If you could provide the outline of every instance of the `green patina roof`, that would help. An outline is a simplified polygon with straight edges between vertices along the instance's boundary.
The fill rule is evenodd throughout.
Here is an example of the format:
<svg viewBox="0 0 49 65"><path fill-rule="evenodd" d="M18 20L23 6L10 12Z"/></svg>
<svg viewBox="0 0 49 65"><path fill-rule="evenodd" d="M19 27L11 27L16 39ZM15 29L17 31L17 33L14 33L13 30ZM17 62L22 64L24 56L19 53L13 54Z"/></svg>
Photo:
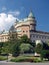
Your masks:
<svg viewBox="0 0 49 65"><path fill-rule="evenodd" d="M31 12L33 11L30 12L28 17L34 17L34 14Z"/></svg>

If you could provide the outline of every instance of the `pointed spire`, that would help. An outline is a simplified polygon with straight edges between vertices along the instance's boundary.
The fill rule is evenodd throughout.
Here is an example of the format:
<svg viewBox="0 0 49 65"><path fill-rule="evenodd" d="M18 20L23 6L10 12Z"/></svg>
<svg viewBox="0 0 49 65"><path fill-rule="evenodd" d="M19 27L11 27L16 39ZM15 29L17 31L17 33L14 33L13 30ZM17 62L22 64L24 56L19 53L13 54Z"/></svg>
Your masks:
<svg viewBox="0 0 49 65"><path fill-rule="evenodd" d="M28 17L34 17L34 14L32 12L32 10L31 10Z"/></svg>

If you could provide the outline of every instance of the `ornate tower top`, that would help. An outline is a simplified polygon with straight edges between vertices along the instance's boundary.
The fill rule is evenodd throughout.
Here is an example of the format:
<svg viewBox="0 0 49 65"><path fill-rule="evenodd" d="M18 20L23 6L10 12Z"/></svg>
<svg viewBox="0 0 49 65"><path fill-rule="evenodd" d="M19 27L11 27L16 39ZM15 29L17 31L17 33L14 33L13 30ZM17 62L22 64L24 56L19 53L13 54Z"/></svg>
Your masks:
<svg viewBox="0 0 49 65"><path fill-rule="evenodd" d="M28 17L31 18L29 17L33 18L34 16L34 15L31 10Z"/></svg>
<svg viewBox="0 0 49 65"><path fill-rule="evenodd" d="M30 30L34 30L35 32L36 28L36 20L34 15L31 10L28 16L28 19L27 19L30 24Z"/></svg>

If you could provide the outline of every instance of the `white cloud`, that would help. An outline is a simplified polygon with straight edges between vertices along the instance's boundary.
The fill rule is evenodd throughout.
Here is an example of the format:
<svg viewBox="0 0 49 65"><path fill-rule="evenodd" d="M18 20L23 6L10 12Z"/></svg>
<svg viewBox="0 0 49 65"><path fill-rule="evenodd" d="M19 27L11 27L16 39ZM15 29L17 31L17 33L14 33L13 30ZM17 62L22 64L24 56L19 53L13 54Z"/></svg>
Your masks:
<svg viewBox="0 0 49 65"><path fill-rule="evenodd" d="M0 13L0 31L5 30L3 29L8 30L12 24L15 24L13 23L17 20L16 19L12 14Z"/></svg>
<svg viewBox="0 0 49 65"><path fill-rule="evenodd" d="M15 16L19 16L20 15L20 11L10 11L7 13L14 15Z"/></svg>

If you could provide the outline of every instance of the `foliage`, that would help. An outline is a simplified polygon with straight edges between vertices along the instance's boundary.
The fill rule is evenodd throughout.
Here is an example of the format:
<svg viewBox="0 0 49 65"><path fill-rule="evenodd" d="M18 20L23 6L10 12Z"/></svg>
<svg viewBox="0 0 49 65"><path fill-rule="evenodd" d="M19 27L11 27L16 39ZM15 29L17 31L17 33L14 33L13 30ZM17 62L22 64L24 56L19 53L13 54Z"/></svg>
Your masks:
<svg viewBox="0 0 49 65"><path fill-rule="evenodd" d="M2 50L2 53L4 53L8 54L10 52L9 49L10 51L9 44L8 42L4 42Z"/></svg>
<svg viewBox="0 0 49 65"><path fill-rule="evenodd" d="M9 37L10 49L11 52L9 53L12 53L14 55L19 55L19 46L20 42L17 36L17 32L12 29L12 30L9 31Z"/></svg>
<svg viewBox="0 0 49 65"><path fill-rule="evenodd" d="M21 55L23 56L19 56L10 60L13 62L41 62L41 59L40 58L31 56L32 57L25 56Z"/></svg>
<svg viewBox="0 0 49 65"><path fill-rule="evenodd" d="M41 57L42 61L44 57L46 60L46 57L49 61L49 47L48 43L43 43L43 50L41 52Z"/></svg>
<svg viewBox="0 0 49 65"><path fill-rule="evenodd" d="M0 42L0 55L2 52L3 42Z"/></svg>
<svg viewBox="0 0 49 65"><path fill-rule="evenodd" d="M43 61L39 58L35 58L34 57L33 62L37 62L35 63L40 62L41 62Z"/></svg>
<svg viewBox="0 0 49 65"><path fill-rule="evenodd" d="M26 44L22 43L20 46L20 53L23 53L21 54L26 53L30 53L31 52L32 54L33 50L33 46L29 45L31 44Z"/></svg>
<svg viewBox="0 0 49 65"><path fill-rule="evenodd" d="M27 35L23 34L25 35L21 36L20 41L21 39L21 43L26 43L31 44L34 48L35 46L35 42L33 42L29 39Z"/></svg>
<svg viewBox="0 0 49 65"><path fill-rule="evenodd" d="M30 39L26 36L28 35L24 35L22 36L21 37L21 42L24 43L29 43L30 41Z"/></svg>
<svg viewBox="0 0 49 65"><path fill-rule="evenodd" d="M5 60L7 60L7 57L3 56L0 56L0 61Z"/></svg>
<svg viewBox="0 0 49 65"><path fill-rule="evenodd" d="M43 45L39 43L38 43L35 48L35 50L37 53L41 53L42 49L43 49Z"/></svg>
<svg viewBox="0 0 49 65"><path fill-rule="evenodd" d="M49 50L42 50L41 55L41 59L45 58L46 60L46 57L49 61Z"/></svg>
<svg viewBox="0 0 49 65"><path fill-rule="evenodd" d="M49 47L48 43L43 43L43 50L49 50Z"/></svg>
<svg viewBox="0 0 49 65"><path fill-rule="evenodd" d="M17 39L17 33L15 32L9 32L9 42L12 43L16 43Z"/></svg>
<svg viewBox="0 0 49 65"><path fill-rule="evenodd" d="M14 44L13 43L12 50L11 49L13 56L18 56L20 53L20 48L19 50L20 43L18 42Z"/></svg>
<svg viewBox="0 0 49 65"><path fill-rule="evenodd" d="M29 57L21 56L19 56L13 59L10 60L13 62L32 62L33 60L33 58Z"/></svg>

